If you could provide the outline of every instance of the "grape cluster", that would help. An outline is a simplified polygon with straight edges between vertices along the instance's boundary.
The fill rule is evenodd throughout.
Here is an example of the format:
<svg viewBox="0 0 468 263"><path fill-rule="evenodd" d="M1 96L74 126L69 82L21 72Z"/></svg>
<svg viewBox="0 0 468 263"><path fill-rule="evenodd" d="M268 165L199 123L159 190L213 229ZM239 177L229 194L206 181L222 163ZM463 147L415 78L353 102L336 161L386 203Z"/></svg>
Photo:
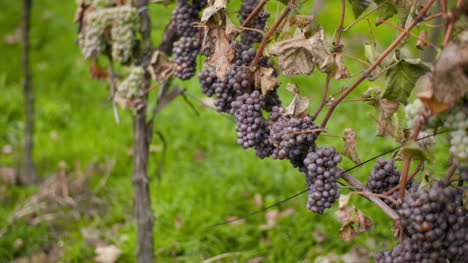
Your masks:
<svg viewBox="0 0 468 263"><path fill-rule="evenodd" d="M273 90L271 90L266 93L264 97L265 97L265 102L264 109L269 112L273 112L275 107L281 107L282 105L282 103L277 92L277 89Z"/></svg>
<svg viewBox="0 0 468 263"><path fill-rule="evenodd" d="M260 30L264 30L266 24L270 14L262 8L259 12L250 22L247 26L248 27ZM241 39L242 43L248 46L252 46L254 43L261 42L264 36L259 32L251 30L246 30L241 33ZM259 2L258 0L244 0L241 6L240 11L240 22L242 25L249 15L255 8Z"/></svg>
<svg viewBox="0 0 468 263"><path fill-rule="evenodd" d="M133 67L128 77L117 87L117 91L116 96L120 98L128 99L129 100L137 98L143 96L145 91L144 85L145 83L145 72L143 68L138 66L139 67Z"/></svg>
<svg viewBox="0 0 468 263"><path fill-rule="evenodd" d="M405 114L407 121L407 126L410 128L415 128L417 124L419 121L420 116L419 115L423 107L421 100L417 99L413 102L414 103L408 104L405 108Z"/></svg>
<svg viewBox="0 0 468 263"><path fill-rule="evenodd" d="M309 194L308 198L307 209L316 213L322 214L325 209L330 207L339 196L339 192L337 188L337 181L341 174L341 173L337 167L337 165L342 159L340 155L332 145L331 147L320 147L314 152L308 153L303 162L304 166L306 169L306 179L309 189Z"/></svg>
<svg viewBox="0 0 468 263"><path fill-rule="evenodd" d="M379 194L383 193L390 190L399 184L400 178L400 172L396 167L393 159L379 159L375 165L368 178L367 186L371 192ZM416 191L419 185L419 183L413 180L406 183L406 191L411 192ZM392 208L394 209L398 208L396 204L388 199L383 199L384 202ZM390 196L391 197L396 200L399 194L399 190L393 192Z"/></svg>
<svg viewBox="0 0 468 263"><path fill-rule="evenodd" d="M251 94L247 93L237 97L235 101L232 104L231 112L235 117L237 121L236 127L237 135L237 143L245 149L253 147L263 141L268 135L265 130L265 125L266 121L262 114L262 109L264 105L263 96L258 90L251 92Z"/></svg>
<svg viewBox="0 0 468 263"><path fill-rule="evenodd" d="M199 11L206 5L206 1L193 1L192 5L185 0L178 0L177 5L172 14L172 22L175 27L177 34L182 37L192 37L196 35L198 30L195 26L194 28L194 23L199 21Z"/></svg>
<svg viewBox="0 0 468 263"><path fill-rule="evenodd" d="M175 76L183 80L189 79L195 74L196 68L196 56L198 55L199 45L198 40L194 38L186 37L182 37L174 43L173 51L174 51Z"/></svg>
<svg viewBox="0 0 468 263"><path fill-rule="evenodd" d="M455 107L449 114L444 125L452 130L449 133L450 142L450 146L449 151L453 155L454 161L458 167L463 168L468 168L468 108L464 107Z"/></svg>
<svg viewBox="0 0 468 263"><path fill-rule="evenodd" d="M459 168L460 176L461 180L462 180L466 182L468 182L468 168Z"/></svg>
<svg viewBox="0 0 468 263"><path fill-rule="evenodd" d="M106 9L97 9L87 14L86 23L86 31L82 32L79 37L79 45L85 58L95 58L101 54L105 49L105 40L103 34L104 29L109 25L109 21Z"/></svg>
<svg viewBox="0 0 468 263"><path fill-rule="evenodd" d="M293 166L297 167L301 170L305 156L312 150L315 148L315 141L317 137L317 132L311 132L311 130L319 128L313 121L312 117L308 116L302 118L284 115L286 116L280 116L272 125L270 129L270 140L275 147L272 154L272 159L289 159Z"/></svg>
<svg viewBox="0 0 468 263"><path fill-rule="evenodd" d="M133 7L125 5L123 6L108 8L100 8L88 13L86 23L86 30L80 34L79 44L82 50L83 56L86 58L95 58L101 54L106 48L106 43L104 35L104 31L107 27L111 27L112 55L113 59L120 62L127 62L131 56L133 48L136 42L136 30L138 22L138 17L137 10Z"/></svg>
<svg viewBox="0 0 468 263"><path fill-rule="evenodd" d="M136 9L130 6L121 6L115 8L109 9L111 12L110 16L112 17L113 22L111 30L112 44L112 57L117 61L121 62L125 62L129 60L132 55L132 50L136 43L136 32L138 24L138 14Z"/></svg>
<svg viewBox="0 0 468 263"><path fill-rule="evenodd" d="M215 70L215 68L211 67L204 67L198 75L199 81L202 88L202 91L206 96L211 97L215 93L215 89L213 88L213 84L217 82L217 78Z"/></svg>
<svg viewBox="0 0 468 263"><path fill-rule="evenodd" d="M446 181L442 180L432 185L430 189L420 189L417 191L406 195L398 212L401 218L401 223L403 230L408 236L401 244L394 247L392 251L388 252L381 252L376 255L376 262L380 263L393 262L397 263L412 262L430 263L459 262L466 262L466 255L468 255L468 212L463 206L463 190L453 187L448 187Z"/></svg>

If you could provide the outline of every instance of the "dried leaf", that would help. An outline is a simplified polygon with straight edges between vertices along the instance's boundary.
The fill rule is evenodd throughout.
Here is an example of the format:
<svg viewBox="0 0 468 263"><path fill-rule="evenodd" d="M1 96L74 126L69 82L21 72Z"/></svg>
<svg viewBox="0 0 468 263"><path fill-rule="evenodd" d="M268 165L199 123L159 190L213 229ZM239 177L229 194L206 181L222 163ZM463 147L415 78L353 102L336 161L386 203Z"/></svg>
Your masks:
<svg viewBox="0 0 468 263"><path fill-rule="evenodd" d="M344 145L342 150L342 154L346 156L352 160L355 164L360 164L361 162L358 156L357 149L357 141L356 134L352 128L346 128L344 131L344 136L343 141L344 139Z"/></svg>
<svg viewBox="0 0 468 263"><path fill-rule="evenodd" d="M339 236L348 242L353 238L363 232L369 229L373 226L373 222L369 218L365 216L363 212L353 206L354 207L349 207L345 205L349 200L348 196L343 198L342 200L340 196L340 202L342 202L339 209L336 213L340 221L344 222L339 232Z"/></svg>
<svg viewBox="0 0 468 263"><path fill-rule="evenodd" d="M287 83L286 88L285 86L286 90L287 90L293 94L299 94L300 92L299 87L295 84L291 83Z"/></svg>
<svg viewBox="0 0 468 263"><path fill-rule="evenodd" d="M334 58L334 64L332 64L332 69L329 73L336 79L338 79L349 78L351 75L349 71L345 65L343 61L343 58L341 53L338 53L333 56Z"/></svg>
<svg viewBox="0 0 468 263"><path fill-rule="evenodd" d="M168 78L173 74L174 69L174 65L170 60L165 53L158 50L155 50L151 56L150 65L148 65L147 69L151 76L154 81L160 82L165 80Z"/></svg>
<svg viewBox="0 0 468 263"><path fill-rule="evenodd" d="M254 76L255 82L255 86L256 88L260 88L262 92L262 94L266 94L269 91L275 90L280 84L278 80L274 75L274 70L273 68L269 68L259 67L256 71Z"/></svg>
<svg viewBox="0 0 468 263"><path fill-rule="evenodd" d="M184 221L182 216L180 215L178 215L175 220L175 227L176 229L180 229L182 226Z"/></svg>
<svg viewBox="0 0 468 263"><path fill-rule="evenodd" d="M227 6L227 0L215 0L215 1L212 6L210 6L204 9L201 19L201 22L207 22L210 18L216 14L221 13L225 11Z"/></svg>
<svg viewBox="0 0 468 263"><path fill-rule="evenodd" d="M348 204L350 200L351 196L351 194L347 194L349 195L340 195L339 198L339 202L338 200L339 206L340 210L341 209L345 208Z"/></svg>
<svg viewBox="0 0 468 263"><path fill-rule="evenodd" d="M255 194L253 198L253 201L256 206L261 207L263 206L263 199L261 195L259 194Z"/></svg>
<svg viewBox="0 0 468 263"><path fill-rule="evenodd" d="M297 94L295 94L294 98L291 103L287 106L285 114L290 115L297 117L303 117L308 115L308 111L309 99L306 97L302 97Z"/></svg>
<svg viewBox="0 0 468 263"><path fill-rule="evenodd" d="M392 101L401 103L406 105L409 97L419 77L423 75L431 68L425 64L419 59L402 59L398 64L387 71L386 76L385 91L382 98Z"/></svg>
<svg viewBox="0 0 468 263"><path fill-rule="evenodd" d="M289 25L289 26L293 27L302 28L306 27L310 25L313 20L314 22L315 17L311 15L296 15L294 16L293 16L288 19Z"/></svg>
<svg viewBox="0 0 468 263"><path fill-rule="evenodd" d="M94 259L96 263L112 263L116 262L121 253L120 249L113 245L109 245L107 246L97 247L95 251L96 255Z"/></svg>
<svg viewBox="0 0 468 263"><path fill-rule="evenodd" d="M234 57L235 53L234 49L230 45L228 37L223 29L219 25L210 24L208 30L209 30L208 35L210 37L213 44L213 52L209 59L207 60L207 64L216 67L216 73L218 78L223 79L226 75L231 69L231 62Z"/></svg>
<svg viewBox="0 0 468 263"><path fill-rule="evenodd" d="M318 243L321 243L325 241L326 240L326 236L324 232L316 230L316 231L313 232L313 235L315 239Z"/></svg>
<svg viewBox="0 0 468 263"><path fill-rule="evenodd" d="M449 43L443 50L436 62L434 63L433 78L433 97L439 102L453 106L458 99L468 93L468 35L468 31L466 30L460 34L457 43Z"/></svg>
<svg viewBox="0 0 468 263"><path fill-rule="evenodd" d="M314 53L314 48L312 45L313 40L306 39L304 34L301 33L294 37L294 38L281 41L275 44L271 49L270 54L273 56L279 56L279 65L283 71L283 75L284 74L291 77L295 74L302 75L309 75L313 72L315 67Z"/></svg>
<svg viewBox="0 0 468 263"><path fill-rule="evenodd" d="M348 222L343 225L342 226L339 231L339 236L344 240L347 242L348 242L353 238L359 235L359 233L355 230L353 226L353 222Z"/></svg>
<svg viewBox="0 0 468 263"><path fill-rule="evenodd" d="M97 64L96 59L95 61L94 59L90 61L89 66L89 71L92 78L92 79L99 80L105 80L109 79L109 73L108 69Z"/></svg>

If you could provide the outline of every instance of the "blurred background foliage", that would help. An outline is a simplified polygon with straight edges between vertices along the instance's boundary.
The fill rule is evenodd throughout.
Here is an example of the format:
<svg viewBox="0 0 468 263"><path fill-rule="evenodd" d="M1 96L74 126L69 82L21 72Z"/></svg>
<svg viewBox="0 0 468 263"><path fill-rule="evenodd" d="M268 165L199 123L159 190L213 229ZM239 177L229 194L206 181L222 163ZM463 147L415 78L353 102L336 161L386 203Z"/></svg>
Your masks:
<svg viewBox="0 0 468 263"><path fill-rule="evenodd" d="M313 262L321 256L341 255L362 250L361 262L369 261L368 255L390 247L393 237L391 220L382 212L361 197L354 196L351 202L374 221L375 227L348 243L337 236L341 225L335 214L336 206L320 216L305 210L307 194L277 206L273 212L258 214L233 224L210 228L206 226L248 213L279 201L306 188L304 177L286 161L256 158L253 150L244 150L236 144L235 124L188 97L196 111L180 97L157 116L154 130L163 134L167 142L165 159L161 137L154 136L150 156L151 196L156 219L154 228L156 253L159 262L199 262L223 253L242 252L225 258L223 262L244 262L255 258L268 262ZM19 258L56 254L57 262L93 262L96 247L113 244L122 252L117 262L135 262L136 229L132 214L132 190L130 176L132 165L132 129L130 111L120 110L121 123L116 125L109 99L108 82L91 79L87 64L76 45L77 27L72 21L76 7L74 1L36 0L33 4L31 40L31 62L36 100L35 145L34 155L40 176L44 179L64 172L72 181L86 174L87 182L85 192L94 199L74 199L71 206L64 206L54 212L55 217L32 220L39 215L33 213L13 221L10 217L41 191L40 186L19 187L5 182L0 182L0 262L18 262ZM0 166L4 172L19 165L23 132L23 112L20 27L22 14L22 1L2 1L0 16L0 47L2 51L0 71ZM358 137L358 152L362 161L398 145L391 138L375 137L376 122L369 116L377 116L376 110L364 102L346 102L338 107L329 126L329 134L342 135L344 128L354 128ZM386 25L374 26L375 16L370 15L369 21L364 19L343 35L344 52L364 59L364 43L377 40L377 52L390 43L398 32ZM316 71L311 76L281 77L283 86L290 81L301 87L301 94L310 98L310 113L314 112L321 99L325 75ZM340 1L326 1L315 19L323 26L330 44L339 21ZM155 44L159 43L165 26L169 21L174 4L167 5L151 4L152 34ZM445 136L437 137L436 163L428 168L437 174L447 170ZM188 82L173 82L199 98L203 97L196 77ZM349 98L357 98L369 87L383 87L383 78L373 82L365 81ZM341 138L320 136L318 145L334 145L341 150L343 143ZM365 68L364 64L345 57L345 61L353 76ZM364 182L372 167L372 162L351 172ZM272 14L270 24L285 5L271 0L266 6ZM354 78L331 82L331 91L335 92L351 83ZM420 56L414 47L415 40L409 37L405 52L414 57ZM229 5L233 21L237 21L238 1L230 1ZM313 1L305 1L301 14L311 14ZM283 88L280 93L284 104L288 104L293 97ZM354 21L351 6L347 6L345 26ZM348 158L340 165L346 169L354 165ZM162 160L164 164L161 176L155 176ZM401 108L397 116L404 117ZM67 165L60 169L60 163Z"/></svg>

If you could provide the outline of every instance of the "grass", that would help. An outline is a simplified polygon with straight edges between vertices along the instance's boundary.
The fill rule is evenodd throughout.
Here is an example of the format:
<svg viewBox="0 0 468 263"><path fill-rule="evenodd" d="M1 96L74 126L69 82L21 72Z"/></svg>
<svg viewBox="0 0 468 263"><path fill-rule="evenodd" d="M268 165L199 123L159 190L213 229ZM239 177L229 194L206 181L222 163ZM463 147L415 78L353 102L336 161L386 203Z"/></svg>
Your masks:
<svg viewBox="0 0 468 263"><path fill-rule="evenodd" d="M166 161L160 181L155 175L163 153L157 151L150 154L151 195L155 219L155 246L159 262L197 262L226 252L243 252L240 256L229 257L242 262L255 257L264 257L264 262L299 262L330 253L343 254L356 245L379 251L388 247L388 240L392 240L391 221L379 210L360 197L353 197L353 203L373 219L376 226L348 244L339 238L338 231L341 225L334 213L337 209L330 209L320 217L305 210L306 194L278 206L280 210L291 208L297 213L279 219L272 229L262 230L258 227L266 223L265 212L251 217L240 223L210 228L205 227L225 220L230 216L240 216L260 208L253 201L254 195L261 195L265 207L305 189L304 177L286 162L256 158L253 150L243 150L236 144L234 124L209 109L196 106L199 116L181 99L177 99L156 117L155 130L161 132L168 141ZM64 161L71 167L77 162L85 165L95 160L100 164L107 158L117 160L101 197L109 205L104 215L78 218L65 224L59 236L44 224L32 227L21 220L7 227L7 235L0 238L0 262L9 262L18 255L27 255L47 245L62 242L64 251L62 262L92 262L94 247L87 245L80 230L85 227L93 227L105 233L104 241L116 245L123 252L118 262L135 262L136 225L132 217L132 188L130 177L133 157L127 153L132 145L131 112L121 110L121 123L116 125L108 99L108 83L90 79L86 62L82 58L75 42L76 36L72 22L75 6L70 0L60 3L50 0L34 2L32 30L32 54L33 86L36 92L35 157L40 175L44 178L58 171L59 162ZM0 42L3 60L0 67L0 146L11 145L14 150L12 154L0 154L0 166L14 166L18 164L23 136L22 75L20 68L21 44ZM360 157L364 160L396 145L391 139L374 137L375 125L367 114L376 115L374 109L364 103L351 102L338 107L329 127L329 133L339 135L345 127L354 127L359 139L358 149ZM20 187L9 185L0 204L0 227L4 226L10 213L36 191L37 187ZM311 113L320 100L325 75L317 72L309 77L281 78L283 85L292 81L300 86L303 94L311 99ZM20 24L21 1L10 1L2 5L0 39L12 34ZM353 55L363 57L362 41L352 40L361 37L368 38L367 23L363 21L344 34L345 44ZM154 39L156 44L170 16L167 7L152 5ZM337 3L327 4L317 18L328 34L334 32L338 21L327 18L339 16ZM389 43L394 35L394 30L380 26L374 33L381 46ZM195 77L186 83L176 82L197 96L202 97ZM321 136L318 145L335 145L341 149L342 139ZM351 96L356 98L370 86L383 86L382 82L366 82ZM373 165L368 165L351 172L363 181ZM350 84L353 80L333 81L330 88L334 91ZM346 58L353 75L364 66ZM21 249L11 249L16 239L22 239L25 244L35 244ZM437 156L442 161L446 147L440 137ZM322 242L313 235L314 231L325 232L326 239ZM274 17L277 9L276 1L270 1L268 6ZM283 89L280 94L286 103L292 96ZM443 172L447 163L441 161L434 171ZM154 136L152 145L163 145L158 136ZM95 184L103 175L98 173L91 179ZM346 159L341 166L347 168L354 165ZM353 21L349 11L345 25ZM303 10L310 10L310 0ZM238 1L232 1L234 7Z"/></svg>

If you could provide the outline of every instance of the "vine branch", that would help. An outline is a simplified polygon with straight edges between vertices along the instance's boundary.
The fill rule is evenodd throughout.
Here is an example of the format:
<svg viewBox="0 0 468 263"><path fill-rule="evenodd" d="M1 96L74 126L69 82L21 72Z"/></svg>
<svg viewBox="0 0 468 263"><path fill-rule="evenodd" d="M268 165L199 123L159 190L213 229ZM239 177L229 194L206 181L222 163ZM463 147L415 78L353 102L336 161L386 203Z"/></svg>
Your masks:
<svg viewBox="0 0 468 263"><path fill-rule="evenodd" d="M420 22L422 21L429 8L431 7L435 0L429 0L420 12L418 16L391 44L363 74L348 88L346 90L342 95L333 102L321 124L321 128L325 128L327 123L338 104L350 93L364 80L374 71L377 67L390 53L409 32L412 29Z"/></svg>
<svg viewBox="0 0 468 263"><path fill-rule="evenodd" d="M256 67L262 54L263 54L263 50L264 50L270 37L275 31L281 23L283 19L284 19L295 4L296 0L290 0L290 1L278 18L274 23L272 26L265 35L258 49L255 57L250 66L253 70Z"/></svg>

